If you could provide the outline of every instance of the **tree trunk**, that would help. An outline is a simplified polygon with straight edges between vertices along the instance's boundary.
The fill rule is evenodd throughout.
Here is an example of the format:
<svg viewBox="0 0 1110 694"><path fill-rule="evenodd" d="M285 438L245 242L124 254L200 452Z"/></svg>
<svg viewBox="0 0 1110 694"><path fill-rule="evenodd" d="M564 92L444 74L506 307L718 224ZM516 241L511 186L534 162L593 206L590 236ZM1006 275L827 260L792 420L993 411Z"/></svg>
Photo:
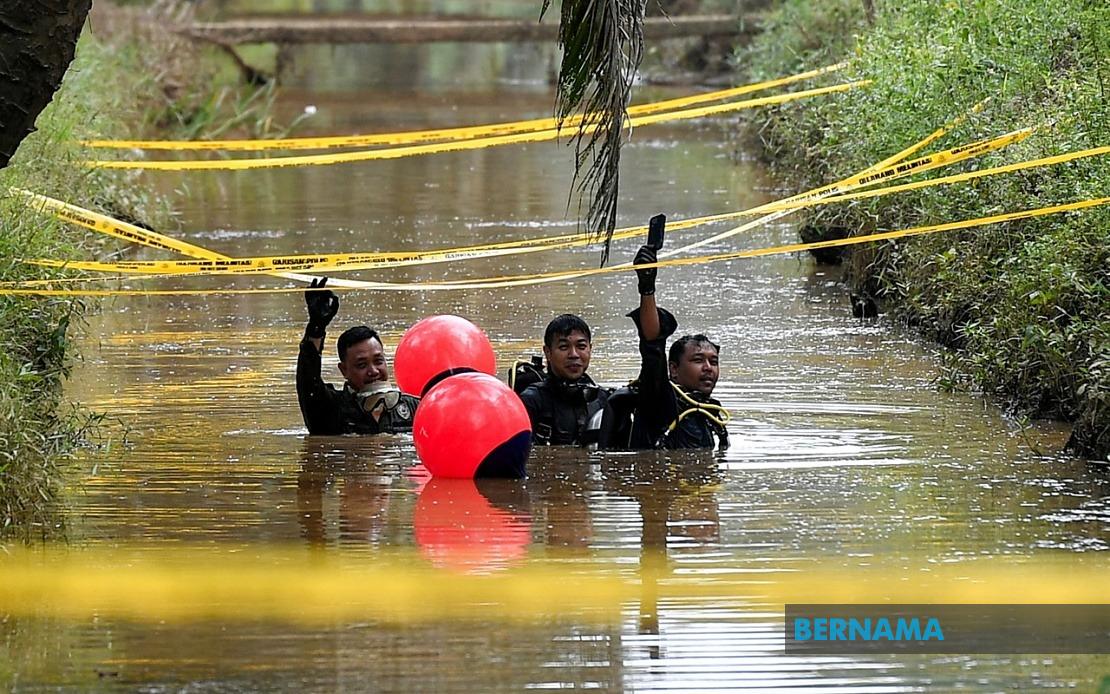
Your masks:
<svg viewBox="0 0 1110 694"><path fill-rule="evenodd" d="M0 168L5 167L22 140L33 131L36 118L51 100L74 56L77 41L93 0L0 0Z"/></svg>
<svg viewBox="0 0 1110 694"><path fill-rule="evenodd" d="M195 38L208 40L223 45L273 42L284 45L297 44L468 42L533 41L555 41L559 27L531 20L499 19L442 19L422 17L361 18L357 17L324 18L314 17L286 17L282 18L246 18L219 22L190 24L176 29L178 33ZM733 15L697 15L645 19L643 27L644 38L661 39L692 36L730 36L740 32L741 18ZM746 17L746 24L757 20Z"/></svg>

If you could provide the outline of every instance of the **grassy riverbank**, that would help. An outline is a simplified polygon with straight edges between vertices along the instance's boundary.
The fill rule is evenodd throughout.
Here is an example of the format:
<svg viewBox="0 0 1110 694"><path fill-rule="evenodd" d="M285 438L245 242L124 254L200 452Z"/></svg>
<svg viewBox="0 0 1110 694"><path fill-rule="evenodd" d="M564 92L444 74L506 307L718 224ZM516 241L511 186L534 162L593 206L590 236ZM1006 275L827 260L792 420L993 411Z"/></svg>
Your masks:
<svg viewBox="0 0 1110 694"><path fill-rule="evenodd" d="M851 78L875 80L870 88L819 101L806 101L758 114L753 129L778 173L799 190L826 183L870 165L920 139L989 96L990 102L929 151L934 151L1033 125L1043 128L1026 141L944 172L966 171L1110 144L1110 9L1101 0L1066 0L1048 4L1026 0L878 3L873 25L866 20L862 0L786 0L768 22L766 31L739 58L744 81L782 75L849 58ZM1062 419L1075 423L1069 447L1078 454L1103 460L1110 456L1110 209L1104 208L906 240L852 251L848 260L850 284L898 318L948 347L942 385L976 388L1005 400L1019 415ZM844 227L856 234L991 215L1110 195L1110 158L1104 157L830 207L814 214L811 220L823 228Z"/></svg>
<svg viewBox="0 0 1110 694"><path fill-rule="evenodd" d="M104 253L104 240L27 209L20 199L6 194L12 186L134 216L150 217L152 201L130 193L123 180L87 170L79 162L84 156L74 140L92 133L118 135L133 114L126 111L134 83L126 61L113 56L104 44L86 36L59 92L37 122L38 131L23 142L10 166L0 172L0 281L25 280L43 276L42 270L17 262L22 258L92 257ZM73 359L68 333L79 325L90 306L77 298L0 297L0 406L5 414L0 423L0 483L0 521L8 534L17 533L29 537L54 535L59 529L58 497L65 480L65 463L75 446L84 439L97 420L79 407L62 404L62 386Z"/></svg>
<svg viewBox="0 0 1110 694"><path fill-rule="evenodd" d="M99 1L61 88L37 122L38 130L23 142L8 168L0 170L0 282L46 277L45 270L20 263L19 258L99 258L122 247L120 243L30 210L9 189L22 188L65 200L128 220L138 220L164 229L169 221L168 202L144 191L131 174L87 169L81 162L89 155L76 141L86 138L112 138L158 133L184 137L226 130L229 123L238 127L264 110L267 100L249 96L258 93L212 80L220 65L218 56L204 56L198 49L170 36L144 9L121 10ZM74 358L71 336L91 307L79 298L4 297L0 297L0 470L0 535L20 535L27 539L56 535L62 528L59 500L71 454L97 430L98 418L74 404L63 402L62 386Z"/></svg>

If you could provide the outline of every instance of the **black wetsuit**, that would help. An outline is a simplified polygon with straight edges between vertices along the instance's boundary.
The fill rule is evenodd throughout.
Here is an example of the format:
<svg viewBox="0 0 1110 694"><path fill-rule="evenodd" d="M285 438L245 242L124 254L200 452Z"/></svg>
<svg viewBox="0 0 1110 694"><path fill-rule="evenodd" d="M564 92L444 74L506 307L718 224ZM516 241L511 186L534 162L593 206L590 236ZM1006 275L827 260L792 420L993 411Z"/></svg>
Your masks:
<svg viewBox="0 0 1110 694"><path fill-rule="evenodd" d="M354 391L346 383L341 390L323 381L321 375L321 355L309 339L301 340L297 365L296 382L299 404L309 435L324 435L398 433L411 432L419 399L403 393L395 407L381 411L378 419L363 410Z"/></svg>
<svg viewBox="0 0 1110 694"><path fill-rule="evenodd" d="M543 381L529 386L520 395L531 420L534 445L583 445L591 442L586 437L587 426L591 418L604 407L609 394L607 390L599 387L588 375L584 375L575 382L566 382L548 372Z"/></svg>
<svg viewBox="0 0 1110 694"><path fill-rule="evenodd" d="M631 449L651 449L655 448L674 449L713 448L719 440L722 450L728 446L727 433L724 428L699 413L692 413L682 418L672 431L667 430L681 413L693 407L679 396L669 378L666 340L677 330L677 322L673 315L663 308L658 308L661 334L654 340L645 340L640 327L639 308L627 314L636 324L639 336L639 349L641 356L641 368L638 381L636 406L630 441ZM697 402L720 406L720 402L699 392L683 390L689 397Z"/></svg>

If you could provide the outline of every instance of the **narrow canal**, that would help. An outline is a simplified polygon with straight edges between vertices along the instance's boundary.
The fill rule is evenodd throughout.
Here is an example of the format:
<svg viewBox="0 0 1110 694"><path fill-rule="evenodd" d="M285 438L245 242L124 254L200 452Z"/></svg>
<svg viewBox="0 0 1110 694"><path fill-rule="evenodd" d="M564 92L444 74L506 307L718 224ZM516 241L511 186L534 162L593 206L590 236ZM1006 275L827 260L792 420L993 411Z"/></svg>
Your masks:
<svg viewBox="0 0 1110 694"><path fill-rule="evenodd" d="M1044 426L1024 432L981 398L937 392L938 355L890 325L853 319L835 271L817 268L809 257L776 256L734 263L661 269L659 300L679 317L681 331L706 332L723 345L718 396L733 413L731 449L718 455L600 455L571 450L534 451L529 480L482 489L416 481L408 472L417 462L410 437L305 439L292 377L306 310L299 294L120 299L106 304L88 326L69 396L126 424L128 442L84 458L82 486L71 495L70 543L76 548L277 547L370 554L410 551L441 570L512 572L536 560L572 554L643 580L643 595L622 607L619 620L602 625L559 616L520 623L478 618L391 625L364 621L307 626L266 619L12 619L4 627L8 674L17 688L169 690L506 690L573 687L642 690L795 689L986 691L1064 686L1091 691L1110 670L1105 656L964 656L804 657L783 655L781 612L731 597L659 594L658 585L817 567L962 565L996 557L1077 560L1110 548L1110 486L1104 469L1058 455L1067 432ZM570 232L576 227L566 209L573 154L565 144L544 143L362 164L239 173L145 174L136 184L178 191L182 238L231 256L436 248ZM314 109L300 134L386 131L515 120L550 115L550 57L535 48L498 46L400 46L298 50L279 109L283 118ZM579 312L594 328L593 376L613 386L633 378L639 361L628 311L637 301L633 276L605 276L526 288L417 293L344 292L336 327L365 322L380 329L390 354L407 325L433 313L466 315L491 335L502 375L513 360L539 352L544 325L558 312ZM729 140L738 123L720 118L638 129L623 153L621 226L639 224L660 211L675 219L741 209L779 197L773 179ZM599 250L588 248L427 266L360 278L412 281L595 266ZM796 239L789 218L707 250L770 246ZM486 514L495 537L427 531L452 514ZM670 247L708 235L705 228L672 235ZM279 280L235 279L225 286L271 286ZM614 259L630 259L637 243L615 244ZM678 94L638 88L637 102Z"/></svg>

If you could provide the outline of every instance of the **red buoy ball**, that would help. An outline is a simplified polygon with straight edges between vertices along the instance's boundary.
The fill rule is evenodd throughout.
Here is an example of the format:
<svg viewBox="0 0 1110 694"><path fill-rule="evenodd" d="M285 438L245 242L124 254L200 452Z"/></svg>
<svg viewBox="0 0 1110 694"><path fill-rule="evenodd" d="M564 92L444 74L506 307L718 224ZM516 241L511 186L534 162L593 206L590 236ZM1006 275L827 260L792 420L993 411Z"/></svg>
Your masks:
<svg viewBox="0 0 1110 694"><path fill-rule="evenodd" d="M492 375L496 373L495 354L488 338L482 330L466 319L455 315L438 315L425 318L412 325L404 334L398 345L394 360L394 372L398 386L403 392L422 397L438 381L455 374L469 372L478 372Z"/></svg>
<svg viewBox="0 0 1110 694"><path fill-rule="evenodd" d="M413 434L416 453L433 477L460 478L491 477L521 478L525 476L526 464L531 448L531 427L527 411L517 395L506 385L493 376L482 373L467 373L449 377L434 386L421 401L414 420Z"/></svg>

